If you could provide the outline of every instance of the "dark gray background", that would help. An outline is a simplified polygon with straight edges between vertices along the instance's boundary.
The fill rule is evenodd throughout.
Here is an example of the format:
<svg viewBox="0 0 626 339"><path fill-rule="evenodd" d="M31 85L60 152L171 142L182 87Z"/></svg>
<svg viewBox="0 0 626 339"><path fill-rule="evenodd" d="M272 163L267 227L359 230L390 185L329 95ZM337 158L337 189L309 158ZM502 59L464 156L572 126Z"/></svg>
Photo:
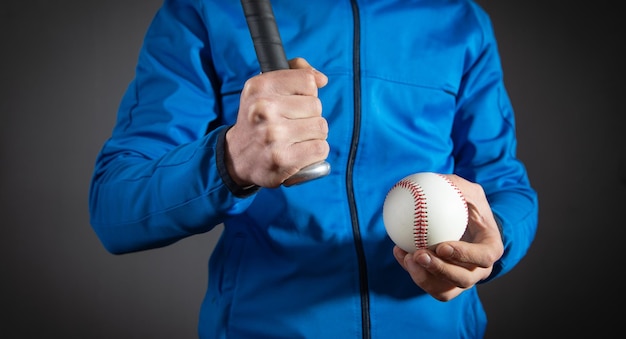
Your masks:
<svg viewBox="0 0 626 339"><path fill-rule="evenodd" d="M161 1L40 0L36 1L4 1L0 8L0 142L0 308L0 336L7 338L195 338L197 316L207 278L206 262L219 231L186 239L170 247L116 257L106 252L89 226L87 204L88 186L96 154L112 128L119 100L133 75L136 58L146 28ZM553 335L589 335L616 329L617 313L607 311L624 302L620 280L624 255L621 249L626 203L626 144L622 128L624 91L623 19L618 16L617 1L584 2L560 1L479 1L491 13L499 41L507 84L516 110L520 157L526 162L532 181L540 196L540 225L536 240L527 257L512 273L480 288L490 321L487 338L523 338Z"/></svg>

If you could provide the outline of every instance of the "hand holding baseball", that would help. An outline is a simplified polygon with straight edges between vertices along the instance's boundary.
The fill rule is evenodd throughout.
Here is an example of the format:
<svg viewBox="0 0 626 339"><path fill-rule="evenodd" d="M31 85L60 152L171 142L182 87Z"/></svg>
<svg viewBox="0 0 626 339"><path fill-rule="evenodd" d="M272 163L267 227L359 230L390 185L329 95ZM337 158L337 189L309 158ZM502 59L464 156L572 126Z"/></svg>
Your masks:
<svg viewBox="0 0 626 339"><path fill-rule="evenodd" d="M489 276L493 269L494 263L503 255L504 249L500 232L482 187L455 175L444 175L463 193L468 209L468 222L467 229L460 241L448 241L438 244L432 248L419 249L411 254L395 245L393 252L398 262L410 275L412 279L418 286L438 300L447 301L452 299L464 291Z"/></svg>
<svg viewBox="0 0 626 339"><path fill-rule="evenodd" d="M233 180L242 187L254 184L264 187L275 187L307 165L326 159L329 152L329 146L326 140L328 132L328 123L321 115L322 109L317 90L327 84L327 76L313 69L304 59L297 58L290 61L291 69L274 71L261 74L248 80L245 85L241 95L239 112L236 123L226 134L226 166Z"/></svg>

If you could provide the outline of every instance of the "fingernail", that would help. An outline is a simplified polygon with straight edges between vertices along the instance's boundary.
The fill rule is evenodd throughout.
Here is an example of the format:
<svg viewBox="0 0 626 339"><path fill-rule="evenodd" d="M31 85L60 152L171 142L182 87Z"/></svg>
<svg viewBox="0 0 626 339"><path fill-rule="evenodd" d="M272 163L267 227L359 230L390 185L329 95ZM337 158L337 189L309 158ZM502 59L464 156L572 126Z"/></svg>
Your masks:
<svg viewBox="0 0 626 339"><path fill-rule="evenodd" d="M403 259L406 266L407 265L408 265L413 261L411 253L407 253L404 257Z"/></svg>
<svg viewBox="0 0 626 339"><path fill-rule="evenodd" d="M428 267L430 265L431 261L431 257L427 253L423 253L419 255L418 254L417 261L420 265L424 267Z"/></svg>
<svg viewBox="0 0 626 339"><path fill-rule="evenodd" d="M446 244L442 244L437 250L438 255L441 257L449 257L453 255L454 249L452 246Z"/></svg>

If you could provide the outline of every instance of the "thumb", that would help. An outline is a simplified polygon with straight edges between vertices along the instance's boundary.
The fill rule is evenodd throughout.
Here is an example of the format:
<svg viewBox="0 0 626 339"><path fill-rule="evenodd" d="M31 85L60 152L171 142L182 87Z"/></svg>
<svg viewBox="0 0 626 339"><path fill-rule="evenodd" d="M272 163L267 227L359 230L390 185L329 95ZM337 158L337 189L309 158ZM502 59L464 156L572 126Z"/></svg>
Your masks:
<svg viewBox="0 0 626 339"><path fill-rule="evenodd" d="M314 73L316 84L318 88L322 88L328 83L328 79L326 75L317 70L308 63L305 58L297 57L290 60L289 59L289 63L290 69L311 69Z"/></svg>

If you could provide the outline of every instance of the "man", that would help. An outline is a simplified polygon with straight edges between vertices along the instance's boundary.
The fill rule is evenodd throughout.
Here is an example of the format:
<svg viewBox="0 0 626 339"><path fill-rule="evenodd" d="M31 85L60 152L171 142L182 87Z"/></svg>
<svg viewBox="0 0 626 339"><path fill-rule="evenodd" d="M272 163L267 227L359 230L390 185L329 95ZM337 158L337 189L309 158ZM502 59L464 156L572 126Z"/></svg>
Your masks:
<svg viewBox="0 0 626 339"><path fill-rule="evenodd" d="M507 273L523 258L533 240L537 224L537 199L523 164L517 159L514 114L504 85L496 41L487 13L468 0L397 1L273 1L273 7L291 69L261 73L239 0L166 0L149 28L138 61L137 72L122 101L114 131L97 158L90 195L91 224L107 249L116 254L161 247L224 224L223 233L210 259L208 288L199 319L199 335L203 338L478 338L485 334L486 318L475 286ZM471 213L467 231L461 241L448 242L409 254L392 245L382 222L382 203L390 187L405 175L426 171L443 173L462 190ZM280 184L307 165L324 160L331 165L330 175L289 188Z"/></svg>

